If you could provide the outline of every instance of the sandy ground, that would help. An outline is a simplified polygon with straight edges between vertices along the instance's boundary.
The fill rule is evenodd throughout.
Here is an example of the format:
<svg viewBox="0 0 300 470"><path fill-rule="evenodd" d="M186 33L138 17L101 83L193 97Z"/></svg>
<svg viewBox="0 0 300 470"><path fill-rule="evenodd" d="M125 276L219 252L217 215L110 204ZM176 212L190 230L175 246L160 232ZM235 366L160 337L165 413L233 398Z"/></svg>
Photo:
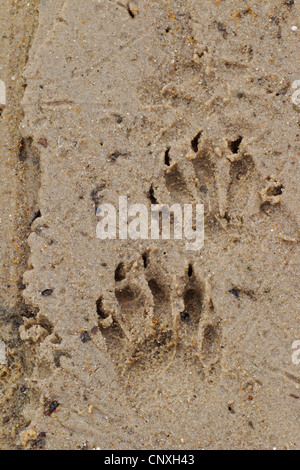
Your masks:
<svg viewBox="0 0 300 470"><path fill-rule="evenodd" d="M186 0L170 1L60 0L21 1L3 0L0 9L1 35L1 59L0 78L5 84L7 97L0 116L1 239L0 344L5 347L5 358L0 365L0 449L284 449L299 449L300 366L295 342L300 340L299 321L299 130L299 12L299 1ZM101 240L96 238L97 214L102 203L118 204L119 196L127 196L129 204L205 204L205 243L201 251L188 251L183 240Z"/></svg>

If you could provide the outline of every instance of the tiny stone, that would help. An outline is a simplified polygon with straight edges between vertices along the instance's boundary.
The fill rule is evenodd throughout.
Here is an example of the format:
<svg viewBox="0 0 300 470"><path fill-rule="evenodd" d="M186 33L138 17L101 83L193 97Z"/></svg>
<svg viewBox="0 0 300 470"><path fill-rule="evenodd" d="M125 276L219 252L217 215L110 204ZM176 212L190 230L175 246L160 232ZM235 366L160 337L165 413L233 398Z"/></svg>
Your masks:
<svg viewBox="0 0 300 470"><path fill-rule="evenodd" d="M42 292L42 296L50 296L53 292L53 290L51 289L47 289Z"/></svg>
<svg viewBox="0 0 300 470"><path fill-rule="evenodd" d="M91 340L91 338L88 332L87 331L83 331L80 335L80 338L83 343L85 343Z"/></svg>
<svg viewBox="0 0 300 470"><path fill-rule="evenodd" d="M238 288L234 287L235 288L232 288L229 292L235 296L236 298L240 298L239 297L240 292Z"/></svg>
<svg viewBox="0 0 300 470"><path fill-rule="evenodd" d="M44 405L44 413L46 416L50 416L58 407L59 405L58 401L54 400L46 400L45 404Z"/></svg>

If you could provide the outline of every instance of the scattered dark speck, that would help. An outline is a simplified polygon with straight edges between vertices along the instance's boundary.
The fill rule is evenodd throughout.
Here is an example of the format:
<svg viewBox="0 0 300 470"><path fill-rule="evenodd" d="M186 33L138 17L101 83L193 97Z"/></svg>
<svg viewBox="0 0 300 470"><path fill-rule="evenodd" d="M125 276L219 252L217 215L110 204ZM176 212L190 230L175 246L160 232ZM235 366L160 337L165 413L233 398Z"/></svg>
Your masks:
<svg viewBox="0 0 300 470"><path fill-rule="evenodd" d="M46 416L50 416L59 406L60 405L58 401L54 400L46 400L45 404L44 405L44 413Z"/></svg>
<svg viewBox="0 0 300 470"><path fill-rule="evenodd" d="M275 94L277 95L275 96L285 95L287 93L290 86L290 82L289 82Z"/></svg>
<svg viewBox="0 0 300 470"><path fill-rule="evenodd" d="M181 320L186 323L189 324L190 322L190 316L188 312L187 311L183 311L182 313L181 311L180 317L181 315Z"/></svg>
<svg viewBox="0 0 300 470"><path fill-rule="evenodd" d="M284 6L285 5L290 8L292 8L295 3L295 0L285 0L284 2Z"/></svg>
<svg viewBox="0 0 300 470"><path fill-rule="evenodd" d="M52 295L53 291L53 289L47 289L43 291L42 294L44 296L48 296Z"/></svg>
<svg viewBox="0 0 300 470"><path fill-rule="evenodd" d="M205 185L201 185L199 189L201 193L206 194L207 194L208 190L208 189Z"/></svg>
<svg viewBox="0 0 300 470"><path fill-rule="evenodd" d="M38 144L39 144L45 148L46 148L48 147L48 143L46 139L44 138L42 138L38 140Z"/></svg>
<svg viewBox="0 0 300 470"><path fill-rule="evenodd" d="M235 296L236 298L240 298L240 292L238 288L234 287L235 288L232 288L229 292Z"/></svg>
<svg viewBox="0 0 300 470"><path fill-rule="evenodd" d="M214 21L214 23L217 27L218 30L223 34L223 38L226 39L228 35L228 33L226 29L226 27L222 22L218 21Z"/></svg>
<svg viewBox="0 0 300 470"><path fill-rule="evenodd" d="M113 152L113 153L109 155L109 160L113 162L114 162L120 157L127 157L127 155L128 154L124 153L118 151L117 151Z"/></svg>
<svg viewBox="0 0 300 470"><path fill-rule="evenodd" d="M83 343L85 343L91 340L91 338L88 332L87 331L83 331L82 333L81 331L80 338Z"/></svg>
<svg viewBox="0 0 300 470"><path fill-rule="evenodd" d="M37 437L36 439L31 441L31 448L34 449L41 449L45 446L46 440L46 433L44 432L40 432Z"/></svg>

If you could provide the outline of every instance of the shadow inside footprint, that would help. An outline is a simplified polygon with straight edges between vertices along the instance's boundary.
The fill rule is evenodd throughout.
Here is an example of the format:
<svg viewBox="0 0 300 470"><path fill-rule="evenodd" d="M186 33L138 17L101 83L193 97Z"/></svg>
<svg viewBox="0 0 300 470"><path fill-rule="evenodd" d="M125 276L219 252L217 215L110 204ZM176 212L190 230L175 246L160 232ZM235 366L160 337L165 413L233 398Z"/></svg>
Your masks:
<svg viewBox="0 0 300 470"><path fill-rule="evenodd" d="M122 264L121 262L117 267L115 271L115 280L116 282L120 282L125 279L126 275L126 274L123 262Z"/></svg>
<svg viewBox="0 0 300 470"><path fill-rule="evenodd" d="M231 163L230 174L230 178L231 182L228 191L228 212L230 218L242 220L243 212L244 214L246 208L250 203L255 194L255 179L256 171L255 164L252 157L249 155L242 155L241 157Z"/></svg>
<svg viewBox="0 0 300 470"><path fill-rule="evenodd" d="M203 289L194 282L190 282L185 293L183 298L184 304L184 310L180 313L179 338L179 343L186 347L190 347L197 348L199 344L199 325L201 318L203 307Z"/></svg>
<svg viewBox="0 0 300 470"><path fill-rule="evenodd" d="M150 289L154 300L154 316L153 320L157 330L161 333L170 332L172 331L172 316L170 300L163 287L158 284L156 280L151 279L148 283Z"/></svg>
<svg viewBox="0 0 300 470"><path fill-rule="evenodd" d="M141 331L143 328L145 320L145 314L144 303L137 293L129 286L125 287L116 290L115 294L120 307L120 321L122 325L123 330L127 332L129 336L134 336L136 341L139 343L140 339L138 335L138 331Z"/></svg>
<svg viewBox="0 0 300 470"><path fill-rule="evenodd" d="M202 298L200 292L192 288L187 291L184 296L184 300L185 310L181 314L181 320L192 328L197 328L199 321L201 317L202 309Z"/></svg>
<svg viewBox="0 0 300 470"><path fill-rule="evenodd" d="M204 327L202 335L201 358L203 365L207 367L210 374L216 371L216 368L220 358L221 344L221 328L219 323L215 324L208 324Z"/></svg>
<svg viewBox="0 0 300 470"><path fill-rule="evenodd" d="M176 163L170 170L165 173L165 180L168 191L169 191L173 201L177 203L182 203L183 199L186 200L187 203L190 202L190 193L186 185L184 178L179 169Z"/></svg>
<svg viewBox="0 0 300 470"><path fill-rule="evenodd" d="M205 149L204 151L193 160L193 165L195 173L199 183L199 189L201 200L205 207L205 223L206 229L214 229L217 225L216 221L215 216L219 212L218 203L218 195L216 177L216 166Z"/></svg>
<svg viewBox="0 0 300 470"><path fill-rule="evenodd" d="M154 301L152 325L153 325L153 330L151 335L142 343L135 350L133 354L134 363L130 365L132 370L135 367L139 367L143 369L149 368L153 369L159 365L165 367L169 359L170 353L174 345L174 338L172 320L172 311L169 297L166 292L163 286L159 285L155 279L151 279L148 283Z"/></svg>
<svg viewBox="0 0 300 470"><path fill-rule="evenodd" d="M123 353L122 348L120 348L120 340L125 337L118 323L114 321L109 313L105 309L103 305L103 299L101 296L96 303L96 307L97 315L102 334L105 339L108 350L113 353L113 357L117 358L121 361Z"/></svg>
<svg viewBox="0 0 300 470"><path fill-rule="evenodd" d="M214 355L214 354L217 350L219 346L219 335L220 337L219 327L211 324L210 324L205 327L203 334L202 347L202 352L205 357L210 357Z"/></svg>

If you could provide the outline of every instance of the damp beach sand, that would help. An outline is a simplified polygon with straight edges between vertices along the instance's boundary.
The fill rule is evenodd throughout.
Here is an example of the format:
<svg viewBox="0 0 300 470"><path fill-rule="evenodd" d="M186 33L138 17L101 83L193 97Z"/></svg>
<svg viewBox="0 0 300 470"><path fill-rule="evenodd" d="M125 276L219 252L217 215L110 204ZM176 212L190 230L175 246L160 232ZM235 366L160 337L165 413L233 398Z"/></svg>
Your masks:
<svg viewBox="0 0 300 470"><path fill-rule="evenodd" d="M299 1L183 0L82 1L66 0L2 0L0 8L0 192L1 196L0 235L0 448L33 450L252 449L299 449L300 407L299 246L299 109ZM150 209L152 204L204 204L204 246L199 250L187 250L184 239L97 239L97 226L101 206L106 203L118 208L120 197Z"/></svg>

